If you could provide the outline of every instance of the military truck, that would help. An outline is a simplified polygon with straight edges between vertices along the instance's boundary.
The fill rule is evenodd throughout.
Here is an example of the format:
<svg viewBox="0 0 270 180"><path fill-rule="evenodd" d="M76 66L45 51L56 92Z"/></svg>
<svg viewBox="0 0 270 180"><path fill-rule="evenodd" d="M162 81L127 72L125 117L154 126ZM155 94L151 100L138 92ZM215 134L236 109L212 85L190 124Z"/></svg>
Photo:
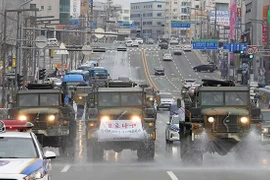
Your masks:
<svg viewBox="0 0 270 180"><path fill-rule="evenodd" d="M244 160L247 156L251 161L252 157L256 157L258 150L256 146L257 138L260 130L255 125L262 122L260 109L251 107L250 102L249 87L237 86L231 81L226 81L207 79L203 79L203 84L191 91L187 92L183 99L185 104L185 108L189 111L190 115L186 117L185 122L180 122L179 125L180 129L181 153L181 157L184 162L197 163L202 163L203 159L203 154L207 152L212 153L217 153L222 156L224 156L230 152L234 152L237 158ZM177 101L179 107L181 107L181 101L179 98Z"/></svg>
<svg viewBox="0 0 270 180"><path fill-rule="evenodd" d="M88 110L86 124L88 152L87 152L89 160L100 160L103 158L104 150L113 150L116 152L120 152L125 149L137 150L137 155L139 159L150 160L154 158L155 152L156 126L156 116L154 108L146 106L146 95L144 88L136 87L130 82L110 82L106 88L97 88L93 93L88 96L90 106Z"/></svg>
<svg viewBox="0 0 270 180"><path fill-rule="evenodd" d="M14 102L13 106L8 112L9 118L14 118L19 120L24 121L30 122L34 124L33 131L37 136L39 140L43 147L47 146L52 147L59 147L60 155L68 155L72 157L74 153L76 133L76 129L75 114L73 107L68 104L64 104L64 95L61 89L52 89L54 88L52 84L28 84L27 90L19 90L16 94L16 102Z"/></svg>

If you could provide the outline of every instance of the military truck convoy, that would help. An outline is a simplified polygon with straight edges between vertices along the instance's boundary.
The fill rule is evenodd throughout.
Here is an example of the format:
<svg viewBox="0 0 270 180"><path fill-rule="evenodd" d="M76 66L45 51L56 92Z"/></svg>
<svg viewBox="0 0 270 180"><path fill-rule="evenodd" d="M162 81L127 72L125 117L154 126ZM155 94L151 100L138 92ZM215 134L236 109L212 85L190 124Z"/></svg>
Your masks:
<svg viewBox="0 0 270 180"><path fill-rule="evenodd" d="M249 87L237 86L231 81L224 81L208 79L203 79L200 86L192 87L188 88L184 87L181 92L182 100L177 99L177 107L184 107L190 114L185 116L185 121L179 122L181 147L181 159L186 163L202 163L204 153L216 153L223 156L231 152L236 153L238 158L254 160L257 156L257 146L251 146L249 145L258 142L258 138L262 132L260 124L262 123L261 112L260 108L250 105ZM112 81L107 83L105 87L91 86L78 86L74 88L72 99L80 106L86 109L85 114L86 135L88 160L93 161L102 160L104 154L104 150L112 150L116 152L120 152L125 149L130 149L136 151L139 159L150 160L154 158L155 154L156 126L157 112L155 104L157 93L153 88L146 85L138 85L133 82ZM18 90L15 100L8 112L9 118L15 118L24 121L28 121L34 124L34 131L43 146L59 147L61 155L74 157L75 149L76 129L75 112L71 104L65 103L64 99L67 94L67 90L62 88L56 89L50 84L28 84L27 90ZM180 103L184 101L184 105Z"/></svg>
<svg viewBox="0 0 270 180"><path fill-rule="evenodd" d="M202 79L203 82L201 86L188 90L186 89L182 91L182 96L185 104L185 108L190 112L190 116L186 116L185 122L180 122L181 157L184 162L197 163L201 163L203 160L203 154L207 152L210 153L217 153L222 156L227 154L232 151L236 153L238 158L254 160L252 157L256 157L257 149L258 147L254 144L260 134L260 130L257 125L262 122L260 109L250 105L249 87L237 86L231 81L223 81L208 79ZM179 98L178 102L178 106L181 107L181 101ZM250 146L250 142L254 146Z"/></svg>

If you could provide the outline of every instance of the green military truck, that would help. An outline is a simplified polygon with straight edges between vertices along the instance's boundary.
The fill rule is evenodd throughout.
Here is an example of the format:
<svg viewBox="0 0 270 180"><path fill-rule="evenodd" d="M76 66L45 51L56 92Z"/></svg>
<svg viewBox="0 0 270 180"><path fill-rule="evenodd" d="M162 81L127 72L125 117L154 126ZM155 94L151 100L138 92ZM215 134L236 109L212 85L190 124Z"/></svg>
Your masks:
<svg viewBox="0 0 270 180"><path fill-rule="evenodd" d="M116 152L120 152L125 149L137 150L137 155L139 159L150 160L154 158L155 152L156 126L156 116L154 108L146 106L146 94L143 88L137 87L133 87L132 83L122 82L110 82L107 86L107 88L97 88L93 93L88 95L90 107L87 112L86 125L87 127L86 132L87 136L88 152L87 152L89 160L101 160L104 154L104 150L113 150Z"/></svg>
<svg viewBox="0 0 270 180"><path fill-rule="evenodd" d="M66 156L67 155L73 157L75 147L76 131L75 113L73 107L67 104L64 104L64 96L63 92L59 89L54 89L53 84L28 84L27 90L19 90L16 95L16 100L13 104L13 106L8 112L9 117L24 121L30 122L34 124L33 131L37 136L42 146L55 147L59 148L60 155Z"/></svg>
<svg viewBox="0 0 270 180"><path fill-rule="evenodd" d="M191 91L187 92L183 99L185 104L185 108L190 112L190 115L186 117L185 121L180 122L181 157L184 162L197 163L202 163L204 153L217 153L222 156L224 156L230 152L234 152L239 160L245 160L246 158L254 160L252 157L256 157L258 150L256 144L261 130L256 125L262 122L260 108L253 108L250 103L249 87L239 86L235 86L233 82L208 79L203 79L203 84ZM181 107L181 100L178 98L178 106Z"/></svg>

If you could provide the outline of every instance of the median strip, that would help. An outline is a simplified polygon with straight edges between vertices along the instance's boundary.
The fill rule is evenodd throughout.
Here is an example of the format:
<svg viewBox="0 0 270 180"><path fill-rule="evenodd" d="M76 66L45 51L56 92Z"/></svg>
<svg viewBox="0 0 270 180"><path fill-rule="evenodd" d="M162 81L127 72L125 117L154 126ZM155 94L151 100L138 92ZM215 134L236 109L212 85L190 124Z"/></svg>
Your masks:
<svg viewBox="0 0 270 180"><path fill-rule="evenodd" d="M146 58L145 50L142 50L142 61L144 68L145 73L147 81L149 82L151 86L153 86L156 91L159 91L158 87L157 87L152 78L151 75L148 65Z"/></svg>

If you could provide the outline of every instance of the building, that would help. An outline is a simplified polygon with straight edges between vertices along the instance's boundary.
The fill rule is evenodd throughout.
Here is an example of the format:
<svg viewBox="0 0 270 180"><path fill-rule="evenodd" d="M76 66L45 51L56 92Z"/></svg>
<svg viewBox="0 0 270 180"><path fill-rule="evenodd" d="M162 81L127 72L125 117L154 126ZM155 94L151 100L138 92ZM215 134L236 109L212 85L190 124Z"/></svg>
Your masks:
<svg viewBox="0 0 270 180"><path fill-rule="evenodd" d="M130 9L128 8L123 8L119 13L119 21L130 22Z"/></svg>
<svg viewBox="0 0 270 180"><path fill-rule="evenodd" d="M104 2L94 1L93 14L93 28L105 28L106 19L106 15L105 4Z"/></svg>
<svg viewBox="0 0 270 180"><path fill-rule="evenodd" d="M146 38L152 38L155 40L164 36L165 13L165 1L161 1L155 0L157 1L152 1L133 3L130 4L130 18L133 23L135 27L131 30L131 37L137 37L139 36L145 39Z"/></svg>
<svg viewBox="0 0 270 180"><path fill-rule="evenodd" d="M60 0L60 13L59 11L60 15L59 13L60 24L69 24L70 16L70 0Z"/></svg>
<svg viewBox="0 0 270 180"><path fill-rule="evenodd" d="M33 0L30 4L30 8L34 9L35 8L39 8L40 11L37 14L37 16L54 16L53 20L54 19L59 19L60 7L59 9L60 1L61 0L45 0L47 1L41 0Z"/></svg>
<svg viewBox="0 0 270 180"><path fill-rule="evenodd" d="M166 22L165 31L165 37L169 38L169 37L173 36L179 38L179 37L183 37L187 35L187 28L172 28L171 26L171 22L174 21L181 21L179 22L189 21L189 16L190 16L189 12L189 8L191 8L191 0L166 0L165 11L165 18Z"/></svg>

